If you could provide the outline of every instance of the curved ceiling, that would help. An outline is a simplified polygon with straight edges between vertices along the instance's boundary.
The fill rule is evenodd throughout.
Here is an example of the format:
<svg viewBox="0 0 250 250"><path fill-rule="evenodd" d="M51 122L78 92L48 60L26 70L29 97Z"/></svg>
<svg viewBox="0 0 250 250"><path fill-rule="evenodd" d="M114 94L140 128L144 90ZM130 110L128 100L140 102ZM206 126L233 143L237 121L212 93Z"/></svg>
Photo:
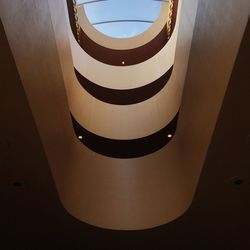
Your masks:
<svg viewBox="0 0 250 250"><path fill-rule="evenodd" d="M245 249L250 242L248 237L249 227L249 193L248 176L249 170L247 162L248 155L246 135L248 134L249 122L246 115L247 109L250 105L248 96L247 72L239 72L239 77L233 77L235 83L227 94L227 105L222 107L222 113L210 147L201 181L192 209L178 220L167 225L151 230L126 232L99 229L77 221L62 210L55 192L40 139L45 137L41 133L41 126L38 132L43 136L39 136L33 119L39 113L33 102L31 108L37 112L32 113L24 104L19 96L30 97L37 92L43 100L46 96L47 112L40 112L40 123L45 116L50 118L45 121L48 129L48 123L53 123L55 127L52 134L56 137L49 141L54 145L58 143L56 152L65 163L61 150L63 139L60 132L64 125L58 118L58 112L62 118L65 114L57 111L63 100L63 96L58 94L62 81L60 76L61 70L60 66L54 68L48 73L48 69L53 65L59 64L57 58L53 58L54 53L49 53L49 60L46 45L50 48L53 40L48 38L51 25L51 18L44 18L44 12L39 5L35 14L38 20L44 20L44 22L35 22L32 31L36 33L31 36L29 22L24 26L21 34L24 39L16 39L18 31L35 10L25 12L26 5L20 3L22 8L11 8L12 1L2 1L0 10L11 45L23 80L30 83L22 86L38 89L38 91L27 91L25 95L23 87L15 87L13 79L15 74L9 73L8 83L2 85L1 97L4 121L1 125L4 132L2 139L9 141L11 150L5 148L1 153L3 162L2 187L2 225L5 230L2 244L7 246L11 249L21 249L34 248L38 249L55 248L83 248L102 249L106 247L110 249L128 249L132 246L136 249L214 249ZM234 59L246 20L250 16L245 4L239 4L238 8L231 8L233 1L228 1L226 8L215 8L220 5L215 1L210 1L206 8L200 8L195 36L196 45L192 51L185 98L186 106L182 113L187 119L191 127L198 122L205 124L188 138L197 142L196 154L188 142L190 159L194 154L196 166L199 154L203 136L210 127L212 110L216 107L217 95L224 91L222 86L229 77ZM226 180L234 173L246 174L246 185L233 187ZM41 42L33 43L29 41L36 38L46 42L41 53L34 53L34 46L41 47ZM15 189L10 187L11 181L17 178L22 181L24 185ZM4 56L8 50L3 49L3 77L8 74L4 67L9 67ZM224 42L228 39L228 31L233 30L237 31L227 47ZM181 170L194 175L188 160ZM247 70L247 60L243 61L242 68L237 62L237 70ZM223 23L210 18L211 14L222 17ZM196 105L195 112L188 113L188 104ZM30 55L36 59L27 68L27 58L32 59ZM235 23L233 17L241 16L240 22ZM205 37L211 43L203 43ZM57 168L66 169L61 167L60 160ZM44 6L44 1L36 2ZM243 50L243 55L248 56L247 52ZM207 106L204 100L210 99ZM201 1L203 6L208 1ZM39 97L32 97L39 102ZM151 175L149 181L156 177ZM17 117L22 117L17 123ZM237 131L237 137L232 135ZM200 51L207 51L204 55ZM47 87L51 91L46 93ZM25 76L25 71L30 73ZM10 101L13 96L15 101ZM108 176L103 174L103 179ZM141 180L140 174L137 180ZM249 47L247 42L245 48ZM92 241L97 238L101 240ZM27 54L22 53L23 49ZM211 81L211 71L213 76ZM240 107L242 112L238 112ZM199 135L199 139L194 138ZM102 165L99 172L103 169ZM99 183L95 180L94 184Z"/></svg>
<svg viewBox="0 0 250 250"><path fill-rule="evenodd" d="M168 3L168 1L152 0L128 0L124 1L120 0L78 0L77 3L79 5L83 5L87 16L91 24L100 32L110 37L117 38L128 38L136 36L146 31L159 16L160 15L162 3Z"/></svg>

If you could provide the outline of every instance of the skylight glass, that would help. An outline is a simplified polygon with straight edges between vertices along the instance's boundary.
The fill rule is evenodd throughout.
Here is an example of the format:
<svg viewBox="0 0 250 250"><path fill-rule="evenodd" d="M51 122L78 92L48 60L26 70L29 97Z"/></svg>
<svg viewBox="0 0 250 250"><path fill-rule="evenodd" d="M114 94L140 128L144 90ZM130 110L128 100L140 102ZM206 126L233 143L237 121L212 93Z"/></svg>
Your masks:
<svg viewBox="0 0 250 250"><path fill-rule="evenodd" d="M91 24L100 32L108 36L115 38L128 38L136 36L146 31L158 17L160 14L162 2L167 5L168 1L154 0L78 0L77 3L79 5L83 5L87 17Z"/></svg>

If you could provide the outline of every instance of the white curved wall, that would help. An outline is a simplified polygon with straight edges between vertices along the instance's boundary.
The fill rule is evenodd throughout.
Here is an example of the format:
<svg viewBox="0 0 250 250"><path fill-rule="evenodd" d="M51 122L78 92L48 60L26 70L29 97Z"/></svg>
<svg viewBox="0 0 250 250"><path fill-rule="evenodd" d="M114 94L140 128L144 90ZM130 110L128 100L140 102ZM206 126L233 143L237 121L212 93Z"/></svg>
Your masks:
<svg viewBox="0 0 250 250"><path fill-rule="evenodd" d="M185 74L177 74L178 67L175 68L171 78L165 87L157 94L151 98L141 103L130 105L114 105L100 101L92 96L82 87L74 76L67 87L70 91L68 97L70 109L76 120L85 128L91 132L104 137L115 139L134 139L146 136L155 133L168 124L174 117L177 113L180 107L183 84Z"/></svg>
<svg viewBox="0 0 250 250"><path fill-rule="evenodd" d="M184 98L177 131L174 138L167 146L155 153L147 156L129 160L115 159L99 155L85 148L75 137L70 119L64 84L74 79L69 40L65 33L66 17L65 6L61 0L49 1L24 0L22 1L14 0L12 1L0 1L0 14L32 111L57 188L61 200L65 208L74 216L80 220L101 227L116 229L143 229L167 223L177 218L185 212L191 204L213 130L221 105L234 62L249 15L249 0L242 0L236 5L234 0L229 0L222 5L217 0L201 1L195 38L196 51L202 52L192 57L188 79L188 86L184 91ZM177 40L176 61L183 73L186 69L198 0L183 0L183 14L181 19L180 28L181 39ZM234 35L228 45L228 35L234 29ZM240 16L236 24L234 19ZM178 60L185 57L184 61ZM219 21L220 16L223 21Z"/></svg>
<svg viewBox="0 0 250 250"><path fill-rule="evenodd" d="M181 12L181 0L180 0L179 5L175 29L169 41L160 52L156 54L153 58L139 64L130 66L111 66L100 62L92 58L85 52L81 48L73 36L69 22L68 27L71 44L72 54L75 68L85 77L102 86L118 89L127 89L134 88L145 85L158 78L170 68L175 63L174 69L171 77L162 90L151 98L140 103L131 105L115 105L103 102L98 100L89 94L79 83L77 79L67 82L69 106L72 113L78 122L85 128L91 132L107 138L118 139L134 139L147 136L158 131L167 125L174 117L178 111L180 106L183 86L185 77L185 73L174 60ZM178 60L182 61L186 58L179 58Z"/></svg>
<svg viewBox="0 0 250 250"><path fill-rule="evenodd" d="M135 65L125 66L116 66L108 65L98 61L87 54L79 45L75 39L72 33L69 23L69 21L67 26L69 33L71 44L71 48L74 65L77 70L84 76L91 81L101 86L109 88L120 89L128 89L140 87L152 82L162 76L166 72L167 72L174 62L177 37L178 33L180 16L181 10L181 0L180 0L179 5L176 24L173 34L168 42L156 55L149 59L144 62Z"/></svg>
<svg viewBox="0 0 250 250"><path fill-rule="evenodd" d="M71 124L67 100L65 96L64 81L68 97L75 90L70 87L75 80L69 42L65 29L67 19L65 5L58 1L39 2L39 8L35 8L25 13L25 6L15 1L15 7L19 6L18 12L9 13L12 17L11 23L5 20L5 26L9 27L8 33L23 83L32 108L57 187L63 205L71 214L82 221L102 227L117 229L139 229L153 227L170 221L181 215L188 207L191 202L192 190L189 186L189 181L182 169L182 162L180 162L181 140L177 133L175 137L168 146L153 154L143 157L131 159L114 159L97 154L82 145L76 137ZM36 28L31 30L35 32L30 36L30 27L24 26L21 36L26 39L11 39L12 35L16 38L17 30L20 30L21 20L26 24L27 16L36 17L39 21ZM183 81L185 76L185 70L187 66L188 50L178 50L176 58L185 58L185 61L176 59L177 68L183 68ZM10 7L11 2L6 2L5 6ZM51 12L52 23L48 20ZM27 56L30 62L27 67ZM94 102L91 108L96 109ZM32 44L32 48L26 44Z"/></svg>

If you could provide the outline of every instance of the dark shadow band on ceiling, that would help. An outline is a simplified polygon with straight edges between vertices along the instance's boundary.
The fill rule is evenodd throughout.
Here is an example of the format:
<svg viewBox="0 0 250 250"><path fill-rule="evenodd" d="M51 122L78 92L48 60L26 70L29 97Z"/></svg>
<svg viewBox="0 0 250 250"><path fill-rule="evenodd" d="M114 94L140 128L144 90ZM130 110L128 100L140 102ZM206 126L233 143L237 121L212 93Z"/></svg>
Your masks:
<svg viewBox="0 0 250 250"><path fill-rule="evenodd" d="M173 70L173 65L166 73L156 80L146 85L137 88L129 89L113 89L104 87L94 83L87 79L83 76L75 69L75 73L78 80L82 87L90 94L99 100L107 103L119 105L126 105L135 104L146 100L152 97L156 94L166 85L170 78Z"/></svg>
<svg viewBox="0 0 250 250"><path fill-rule="evenodd" d="M110 157L115 158L133 158L140 157L156 152L169 143L169 142L173 137L176 130L179 111L174 118L170 122L170 123L160 130L155 133L145 137L135 139L127 140L121 140L106 138L95 134L89 131L80 125L75 119L71 114L71 116L74 129L76 135L82 144L93 151L99 154Z"/></svg>
<svg viewBox="0 0 250 250"><path fill-rule="evenodd" d="M150 41L144 45L136 48L124 50L111 49L103 46L97 43L87 36L81 27L80 31L79 44L85 52L95 59L106 64L118 66L124 66L133 65L144 62L152 57L158 53L166 44L168 42L167 25L165 25L161 31ZM75 22L74 11L72 0L67 0L68 11L71 28L75 38L77 40L77 35ZM172 34L175 27L178 7L178 0L175 0L173 8L173 14L171 34Z"/></svg>

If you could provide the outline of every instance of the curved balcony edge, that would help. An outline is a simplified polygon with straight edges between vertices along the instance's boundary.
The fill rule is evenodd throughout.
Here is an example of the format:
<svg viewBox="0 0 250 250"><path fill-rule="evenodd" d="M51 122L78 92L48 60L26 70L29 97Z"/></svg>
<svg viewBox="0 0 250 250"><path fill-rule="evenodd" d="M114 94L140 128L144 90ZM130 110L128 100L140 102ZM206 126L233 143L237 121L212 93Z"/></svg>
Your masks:
<svg viewBox="0 0 250 250"><path fill-rule="evenodd" d="M76 40L78 40L78 43L85 52L92 57L97 60L101 62L109 65L120 66L125 66L134 65L145 61L152 57L156 54L166 45L170 38L168 37L166 24L162 29L154 38L145 44L141 46L135 48L129 49L116 49L108 48L104 46L99 44L88 36L83 27L80 27L79 37L77 37L76 25L75 22L73 9L72 5L71 0L67 0L70 23L71 29ZM174 1L172 27L171 36L175 27L178 7L178 0Z"/></svg>
<svg viewBox="0 0 250 250"><path fill-rule="evenodd" d="M131 89L113 89L104 87L97 84L89 80L83 76L74 68L75 73L77 79L83 88L90 94L97 99L106 103L120 105L125 105L136 104L146 100L152 97L158 93L168 82L171 76L173 69L173 65L165 74L156 80L146 85L139 87Z"/></svg>
<svg viewBox="0 0 250 250"><path fill-rule="evenodd" d="M173 137L176 130L179 111L175 116L165 127L154 133L148 136L143 137L135 139L127 140L122 140L106 138L93 133L89 131L78 123L71 113L72 122L74 129L76 135L83 145L95 152L102 155L114 158L135 158L147 155L155 152L159 150L167 144Z"/></svg>

